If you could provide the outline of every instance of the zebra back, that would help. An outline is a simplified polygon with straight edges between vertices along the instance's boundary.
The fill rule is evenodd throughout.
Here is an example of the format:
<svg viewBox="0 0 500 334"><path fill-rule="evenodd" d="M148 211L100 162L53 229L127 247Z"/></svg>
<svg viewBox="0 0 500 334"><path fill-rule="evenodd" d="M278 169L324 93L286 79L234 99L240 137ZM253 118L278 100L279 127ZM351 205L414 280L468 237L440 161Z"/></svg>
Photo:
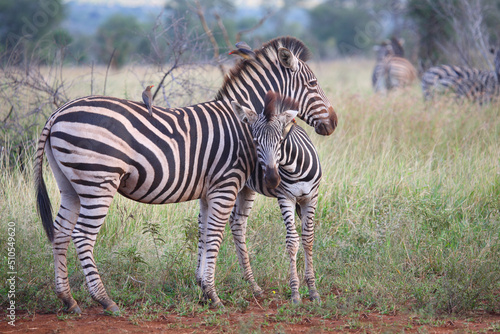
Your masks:
<svg viewBox="0 0 500 334"><path fill-rule="evenodd" d="M423 74L422 79L422 89L425 101L433 98L437 93L442 94L448 92L453 93L457 99L464 98L473 101L477 101L480 103L487 103L500 94L500 50L491 49L490 51L495 55L494 61L495 67L495 71L486 71L463 66L459 66L441 65L432 67Z"/></svg>
<svg viewBox="0 0 500 334"><path fill-rule="evenodd" d="M384 92L396 88L402 88L412 84L417 77L417 71L413 65L408 60L404 58L404 50L400 42L393 38L391 40L384 42L376 48L377 54L377 60L372 75L372 85L376 93L377 92Z"/></svg>

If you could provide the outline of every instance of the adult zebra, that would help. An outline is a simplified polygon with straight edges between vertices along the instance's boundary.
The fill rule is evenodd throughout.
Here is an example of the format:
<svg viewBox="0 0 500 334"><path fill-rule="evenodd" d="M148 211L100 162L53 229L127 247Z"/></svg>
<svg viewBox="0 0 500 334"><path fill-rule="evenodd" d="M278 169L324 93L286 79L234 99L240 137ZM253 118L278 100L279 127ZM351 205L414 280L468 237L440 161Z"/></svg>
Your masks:
<svg viewBox="0 0 500 334"><path fill-rule="evenodd" d="M262 110L265 92L273 90L299 101L299 116L321 135L331 135L337 124L337 116L306 62L310 54L306 46L294 37L282 37L270 41L255 51L256 59L240 61L226 77L215 100L183 108L166 109L155 107L155 118L151 117L142 103L115 98L98 96L81 98L67 103L52 114L46 123L39 140L35 166L35 175L37 187L37 206L47 235L53 246L55 269L56 292L69 312L82 312L70 292L66 259L69 242L73 239L85 276L89 292L108 312L119 312L118 307L108 296L99 275L93 254L96 238L107 214L112 199L117 192L136 201L153 204L172 203L200 199L199 228L199 246L196 278L206 298L216 305L221 304L215 289L214 276L216 261L225 226L237 197L244 201L245 195L238 195L255 165L256 158L255 149L248 128L241 123L232 110L230 102L237 101L246 107L256 110ZM61 205L55 220L52 220L51 206L42 175L43 156L45 152L61 193Z"/></svg>
<svg viewBox="0 0 500 334"><path fill-rule="evenodd" d="M456 99L465 98L472 101L477 101L480 103L488 103L494 98L500 96L500 49L491 48L490 51L494 56L495 71L486 71L464 66L459 66L441 65L433 67L426 71L422 77L422 89L425 100L430 100L438 93L450 92L454 94Z"/></svg>
<svg viewBox="0 0 500 334"><path fill-rule="evenodd" d="M289 274L292 301L297 304L301 301L299 290L299 280L296 263L300 237L296 231L294 211L296 211L302 222L302 243L305 254L305 279L308 287L311 300L321 300L315 285L315 278L313 266L312 251L314 236L314 218L318 197L318 189L322 174L319 158L316 149L305 131L299 126L294 125L293 120L297 113L298 106L295 100L283 97L273 92L266 93L264 111L259 114L252 110L241 106L236 102L232 102L233 108L240 119L249 124L257 147L258 165L246 183L249 188L265 196L277 198L286 228L286 247L290 260ZM248 254L245 249L238 248L240 263L245 270L251 270L250 266L245 267L248 263ZM232 233L237 245L245 245L245 240L240 238L239 230ZM241 226L232 222L231 227Z"/></svg>
<svg viewBox="0 0 500 334"><path fill-rule="evenodd" d="M404 51L400 41L392 37L391 41L386 41L375 47L377 54L377 61L372 74L372 85L375 91L384 93L395 88L401 88L410 85L417 77L417 72L415 68L408 60L404 58Z"/></svg>

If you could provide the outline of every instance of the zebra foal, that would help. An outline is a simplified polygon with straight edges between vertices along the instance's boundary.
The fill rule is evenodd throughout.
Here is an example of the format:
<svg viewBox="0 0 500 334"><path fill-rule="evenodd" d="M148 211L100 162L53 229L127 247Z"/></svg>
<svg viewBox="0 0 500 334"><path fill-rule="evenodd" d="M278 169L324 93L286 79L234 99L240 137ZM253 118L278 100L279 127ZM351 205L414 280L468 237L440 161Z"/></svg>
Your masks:
<svg viewBox="0 0 500 334"><path fill-rule="evenodd" d="M98 232L103 224L113 198L118 193L135 201L151 204L174 203L198 199L200 204L199 224L198 261L195 275L204 297L215 305L221 305L215 286L215 266L225 226L235 208L235 203L251 203L253 194L247 191L241 191L255 166L256 160L255 148L248 127L240 122L232 109L231 100L251 109L262 110L265 92L273 90L298 101L298 116L322 135L331 135L337 124L337 116L306 62L311 54L302 42L292 37L281 37L269 41L256 51L254 59L241 61L229 72L214 100L182 108L167 109L155 107L155 117L150 117L143 103L110 97L94 96L73 100L56 110L48 119L39 138L35 161L35 179L37 190L37 206L45 231L53 248L56 292L68 311L80 313L80 309L70 290L66 257L69 243L73 241L83 270L90 295L109 312L119 312L116 303L109 298L98 272L93 252ZM61 205L54 221L42 171L44 153L47 158L60 190ZM260 291L250 270L245 270L245 276L256 293Z"/></svg>
<svg viewBox="0 0 500 334"><path fill-rule="evenodd" d="M319 158L316 149L305 131L299 126L294 124L294 118L297 114L298 104L294 100L273 92L268 92L265 97L264 111L259 114L249 108L243 107L236 102L232 102L233 109L240 119L249 125L257 148L257 165L247 182L249 188L265 196L277 198L286 228L286 247L290 260L289 275L291 291L291 299L295 304L301 301L299 290L299 280L296 263L300 239L295 227L295 209L302 223L302 243L305 253L305 279L308 287L311 300L321 300L315 285L315 278L313 266L312 251L314 236L314 216L318 199L318 189L322 174ZM248 256L247 252L241 252L238 257L246 259L242 264L248 263ZM242 243L238 240L239 233L232 233L236 243Z"/></svg>
<svg viewBox="0 0 500 334"><path fill-rule="evenodd" d="M500 49L491 48L490 51L494 56L495 71L487 71L461 66L441 65L432 67L423 74L421 84L424 97L425 100L430 100L438 93L444 93L449 92L453 94L457 100L464 98L472 101L476 101L481 104L489 102L500 95Z"/></svg>

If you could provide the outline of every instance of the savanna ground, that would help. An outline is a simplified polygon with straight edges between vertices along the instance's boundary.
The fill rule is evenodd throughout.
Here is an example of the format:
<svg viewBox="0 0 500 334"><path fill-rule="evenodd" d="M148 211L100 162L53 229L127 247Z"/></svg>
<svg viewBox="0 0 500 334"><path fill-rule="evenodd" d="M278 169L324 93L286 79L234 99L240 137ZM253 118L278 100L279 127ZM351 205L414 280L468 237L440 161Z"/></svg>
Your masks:
<svg viewBox="0 0 500 334"><path fill-rule="evenodd" d="M255 277L266 293L265 298L255 299L241 274L229 229L221 248L216 273L216 287L226 308L213 310L200 302L201 295L194 276L197 253L197 202L155 206L143 205L117 196L98 238L94 254L105 286L122 311L120 316L106 316L88 294L74 247L70 246L68 264L70 284L83 312L82 316L66 315L54 292L52 252L36 212L31 159L14 162L8 156L12 134L4 133L5 147L2 151L0 183L1 259L0 284L2 313L0 332L158 332L269 332L288 333L311 332L381 332L464 333L500 332L500 107L498 103L485 106L441 100L424 104L419 86L385 96L373 95L370 85L372 60L343 60L330 63L311 64L339 117L339 126L331 137L320 137L304 124L319 152L324 174L316 216L316 235L314 253L317 285L322 298L322 304L307 302L307 289L302 287L303 304L289 304L288 263L284 241L285 231L276 201L259 196L249 220L248 241ZM131 68L110 73L106 94L140 101L142 88ZM15 258L17 275L15 283L16 327L8 325L7 309L9 305L8 224L15 225ZM64 69L64 78L81 76L68 94L73 98L90 94L89 69ZM59 198L57 186L46 163L45 176L53 206L57 209ZM51 110L47 108L26 149L32 155L37 134ZM99 69L93 77L96 91L102 88L104 69ZM221 81L219 72L202 73L217 88ZM302 273L304 262L303 254L299 251L298 266ZM198 101L208 100L212 96L203 91ZM0 119L4 119L8 111L1 109Z"/></svg>

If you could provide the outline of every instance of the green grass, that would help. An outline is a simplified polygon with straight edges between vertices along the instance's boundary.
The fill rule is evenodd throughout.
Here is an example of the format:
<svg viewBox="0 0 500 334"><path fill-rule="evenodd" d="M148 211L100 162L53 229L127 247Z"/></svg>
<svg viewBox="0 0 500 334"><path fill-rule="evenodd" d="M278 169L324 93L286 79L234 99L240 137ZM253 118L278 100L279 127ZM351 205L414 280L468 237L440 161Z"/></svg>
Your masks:
<svg viewBox="0 0 500 334"><path fill-rule="evenodd" d="M407 312L433 317L445 314L466 314L479 310L499 312L500 244L500 104L481 107L465 103L461 105L444 101L423 103L419 86L387 96L375 96L369 87L372 62L361 60L313 64L321 84L339 115L339 127L331 137L320 137L307 128L319 152L324 172L316 216L316 235L314 253L317 285L322 298L322 306L308 303L297 306L286 304L280 307L274 321L294 321L307 314L320 315L326 319L372 309L384 314ZM206 312L207 306L200 305L201 292L195 281L198 205L196 201L162 206L147 206L117 196L98 238L95 255L103 281L110 295L120 306L135 309L142 320L153 318L158 312L168 310L181 315L204 313L206 324L217 325L226 321L216 312ZM26 160L24 172L12 161L2 157L0 175L1 266L0 281L7 280L7 222L16 223L17 301L19 308L33 312L57 311L62 307L54 293L52 252L36 212L31 160ZM290 295L288 284L288 259L285 249L285 231L276 201L259 196L249 220L248 241L255 277L268 296L259 304L268 308L272 300L286 301ZM216 284L219 295L228 308L244 311L254 301L249 287L243 280L228 228L216 269ZM84 279L74 248L70 246L68 265L70 280L75 298L84 308L95 304L86 291ZM125 70L109 79L109 90L114 96L130 97L131 86L138 85ZM53 206L57 208L59 198L57 186L46 164L45 176ZM2 309L8 304L6 287L0 285ZM83 82L73 97L88 94ZM299 275L303 274L304 256L299 252ZM9 143L15 134L5 134L4 142ZM301 288L303 298L307 298L307 289ZM32 153L35 147L28 145L25 150Z"/></svg>

